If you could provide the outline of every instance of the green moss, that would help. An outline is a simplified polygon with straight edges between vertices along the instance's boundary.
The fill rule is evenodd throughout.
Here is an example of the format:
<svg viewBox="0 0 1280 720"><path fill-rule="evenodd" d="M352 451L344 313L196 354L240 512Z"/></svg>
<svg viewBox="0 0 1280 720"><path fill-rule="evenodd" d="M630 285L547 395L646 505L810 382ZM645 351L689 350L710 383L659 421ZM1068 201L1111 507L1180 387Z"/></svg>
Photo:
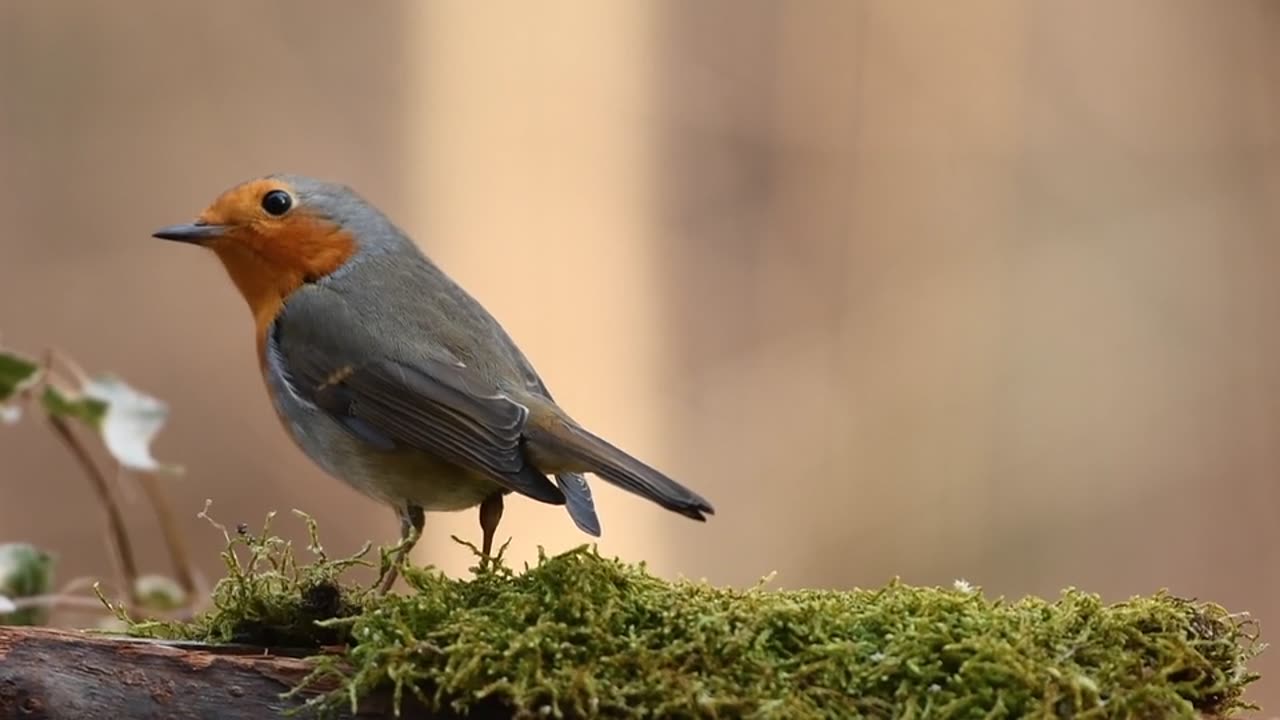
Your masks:
<svg viewBox="0 0 1280 720"><path fill-rule="evenodd" d="M1256 678L1245 665L1260 649L1251 624L1218 607L1161 594L1105 606L1097 596L1070 589L1053 601L1031 598L1013 602L987 598L975 589L910 587L896 581L878 590L808 591L735 590L657 579L640 566L602 557L586 547L548 558L518 573L499 562L475 568L471 578L457 581L431 569L407 569L413 593L380 598L362 589L338 584L339 574L360 558L330 561L318 549L316 562L298 566L287 543L265 534L228 536L230 557L242 545L249 559L228 561L229 575L215 590L216 609L192 625L135 623L134 634L209 640L265 640L295 644L350 643L346 655L318 657L316 675L340 674L345 690L324 700L353 702L376 689L394 688L397 698L412 694L431 708L459 711L501 704L518 716L787 718L1182 717L1225 715L1246 708L1241 693Z"/></svg>
<svg viewBox="0 0 1280 720"><path fill-rule="evenodd" d="M107 603L120 619L127 623L131 636L198 640L206 642L239 643L293 649L345 643L348 638L346 628L320 626L320 621L355 616L364 610L367 599L375 596L367 589L341 583L339 578L349 567L370 564L363 559L370 549L368 545L353 557L329 560L319 542L316 524L307 514L295 511L306 523L310 538L308 548L315 558L313 563L299 565L291 543L270 533L274 513L270 514L259 534L242 525L233 533L202 511L201 515L223 533L227 545L222 555L228 574L214 586L211 609L188 624L163 621L133 621L123 609ZM389 566L390 551L383 551L383 566Z"/></svg>

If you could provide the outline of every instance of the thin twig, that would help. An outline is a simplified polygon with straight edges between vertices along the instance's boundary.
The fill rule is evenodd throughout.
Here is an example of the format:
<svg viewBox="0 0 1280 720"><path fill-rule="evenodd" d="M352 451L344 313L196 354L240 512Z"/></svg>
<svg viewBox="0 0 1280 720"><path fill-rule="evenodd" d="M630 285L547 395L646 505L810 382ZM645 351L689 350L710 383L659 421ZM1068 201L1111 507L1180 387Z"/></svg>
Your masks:
<svg viewBox="0 0 1280 720"><path fill-rule="evenodd" d="M118 506L111 492L109 482L90 454L64 419L54 415L49 415L48 419L56 433L76 458L90 481L107 516L108 525L124 580L125 589L132 604L137 604L137 568L131 543Z"/></svg>
<svg viewBox="0 0 1280 720"><path fill-rule="evenodd" d="M108 523L119 566L131 606L139 603L136 582L138 574L132 546L120 509L105 475L94 461L91 455L64 419L51 415L48 419L59 436L76 457L89 477L107 516ZM187 612L193 612L197 603L197 585L186 544L173 518L173 513L166 496L152 473L139 473L141 484L156 515L180 585L186 594ZM43 358L43 383L66 382L66 378L59 373L58 365L73 377L76 384L82 387L90 381L87 375L67 354L55 349L48 349ZM116 483L121 492L126 489L123 483ZM202 596L206 588L203 582L199 584Z"/></svg>
<svg viewBox="0 0 1280 720"><path fill-rule="evenodd" d="M77 387L82 387L89 383L89 377L85 371L66 353L56 348L49 348L47 354L50 370L54 371L54 363L62 365L65 369L69 371L75 381Z"/></svg>
<svg viewBox="0 0 1280 720"><path fill-rule="evenodd" d="M9 598L13 605L19 610L30 608L72 608L105 612L106 608L98 598L93 597L59 594L61 595L41 595Z"/></svg>
<svg viewBox="0 0 1280 720"><path fill-rule="evenodd" d="M91 588L100 581L92 577L86 576L80 576L69 581L58 590L57 595L72 595L83 589Z"/></svg>
<svg viewBox="0 0 1280 720"><path fill-rule="evenodd" d="M192 565L185 541L174 519L173 511L163 490L154 473L138 471L137 475L143 490L152 506L161 528L162 534L173 564L177 581L189 599L193 596L196 586L192 573Z"/></svg>

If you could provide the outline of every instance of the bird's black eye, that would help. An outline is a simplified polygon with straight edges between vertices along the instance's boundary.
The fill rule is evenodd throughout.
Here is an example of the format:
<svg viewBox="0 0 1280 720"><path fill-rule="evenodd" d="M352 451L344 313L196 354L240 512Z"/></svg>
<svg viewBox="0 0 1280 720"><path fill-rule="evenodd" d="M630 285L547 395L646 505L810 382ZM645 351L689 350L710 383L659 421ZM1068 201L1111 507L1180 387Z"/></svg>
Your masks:
<svg viewBox="0 0 1280 720"><path fill-rule="evenodd" d="M272 190L264 195L262 201L262 208L269 214L273 216L280 216L287 212L292 206L293 201L290 195L286 192L282 190Z"/></svg>

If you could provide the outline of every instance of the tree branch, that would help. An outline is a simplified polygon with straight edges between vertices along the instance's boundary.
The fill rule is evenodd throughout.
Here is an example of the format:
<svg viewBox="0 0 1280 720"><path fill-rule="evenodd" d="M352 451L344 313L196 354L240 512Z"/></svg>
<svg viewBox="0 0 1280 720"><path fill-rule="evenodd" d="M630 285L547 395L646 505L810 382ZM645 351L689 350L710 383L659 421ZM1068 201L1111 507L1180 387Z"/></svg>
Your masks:
<svg viewBox="0 0 1280 720"><path fill-rule="evenodd" d="M308 688L301 696L285 700L280 697L308 675L312 667L300 658L271 654L263 648L179 643L107 637L49 629L0 626L0 718L74 718L84 720L174 718L234 720L282 717L285 710L299 708L306 699L335 689L333 680ZM330 718L391 718L390 692L372 695L354 715L346 705ZM431 714L407 696L400 716L407 720L453 720L455 714ZM469 720L511 717L495 708L468 715Z"/></svg>

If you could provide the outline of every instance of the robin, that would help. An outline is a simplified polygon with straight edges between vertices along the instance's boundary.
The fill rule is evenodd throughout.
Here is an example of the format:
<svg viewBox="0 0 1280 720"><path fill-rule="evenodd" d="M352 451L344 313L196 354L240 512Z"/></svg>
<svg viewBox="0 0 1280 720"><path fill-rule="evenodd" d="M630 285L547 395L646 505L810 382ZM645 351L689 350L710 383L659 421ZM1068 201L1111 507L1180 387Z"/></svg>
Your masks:
<svg viewBox="0 0 1280 720"><path fill-rule="evenodd" d="M483 554L489 556L506 495L513 492L548 504L563 504L578 529L597 537L601 528L584 474L588 472L683 516L702 521L714 510L706 499L585 429L560 408L525 356L491 314L435 264L379 210L346 186L302 176L276 174L245 182L222 193L194 222L159 229L153 237L205 246L217 255L254 315L258 360L276 413L295 442L319 467L395 510L400 520L400 546L395 564L379 587L385 593L395 581L397 567L422 534L425 511L456 511L479 506Z"/></svg>

